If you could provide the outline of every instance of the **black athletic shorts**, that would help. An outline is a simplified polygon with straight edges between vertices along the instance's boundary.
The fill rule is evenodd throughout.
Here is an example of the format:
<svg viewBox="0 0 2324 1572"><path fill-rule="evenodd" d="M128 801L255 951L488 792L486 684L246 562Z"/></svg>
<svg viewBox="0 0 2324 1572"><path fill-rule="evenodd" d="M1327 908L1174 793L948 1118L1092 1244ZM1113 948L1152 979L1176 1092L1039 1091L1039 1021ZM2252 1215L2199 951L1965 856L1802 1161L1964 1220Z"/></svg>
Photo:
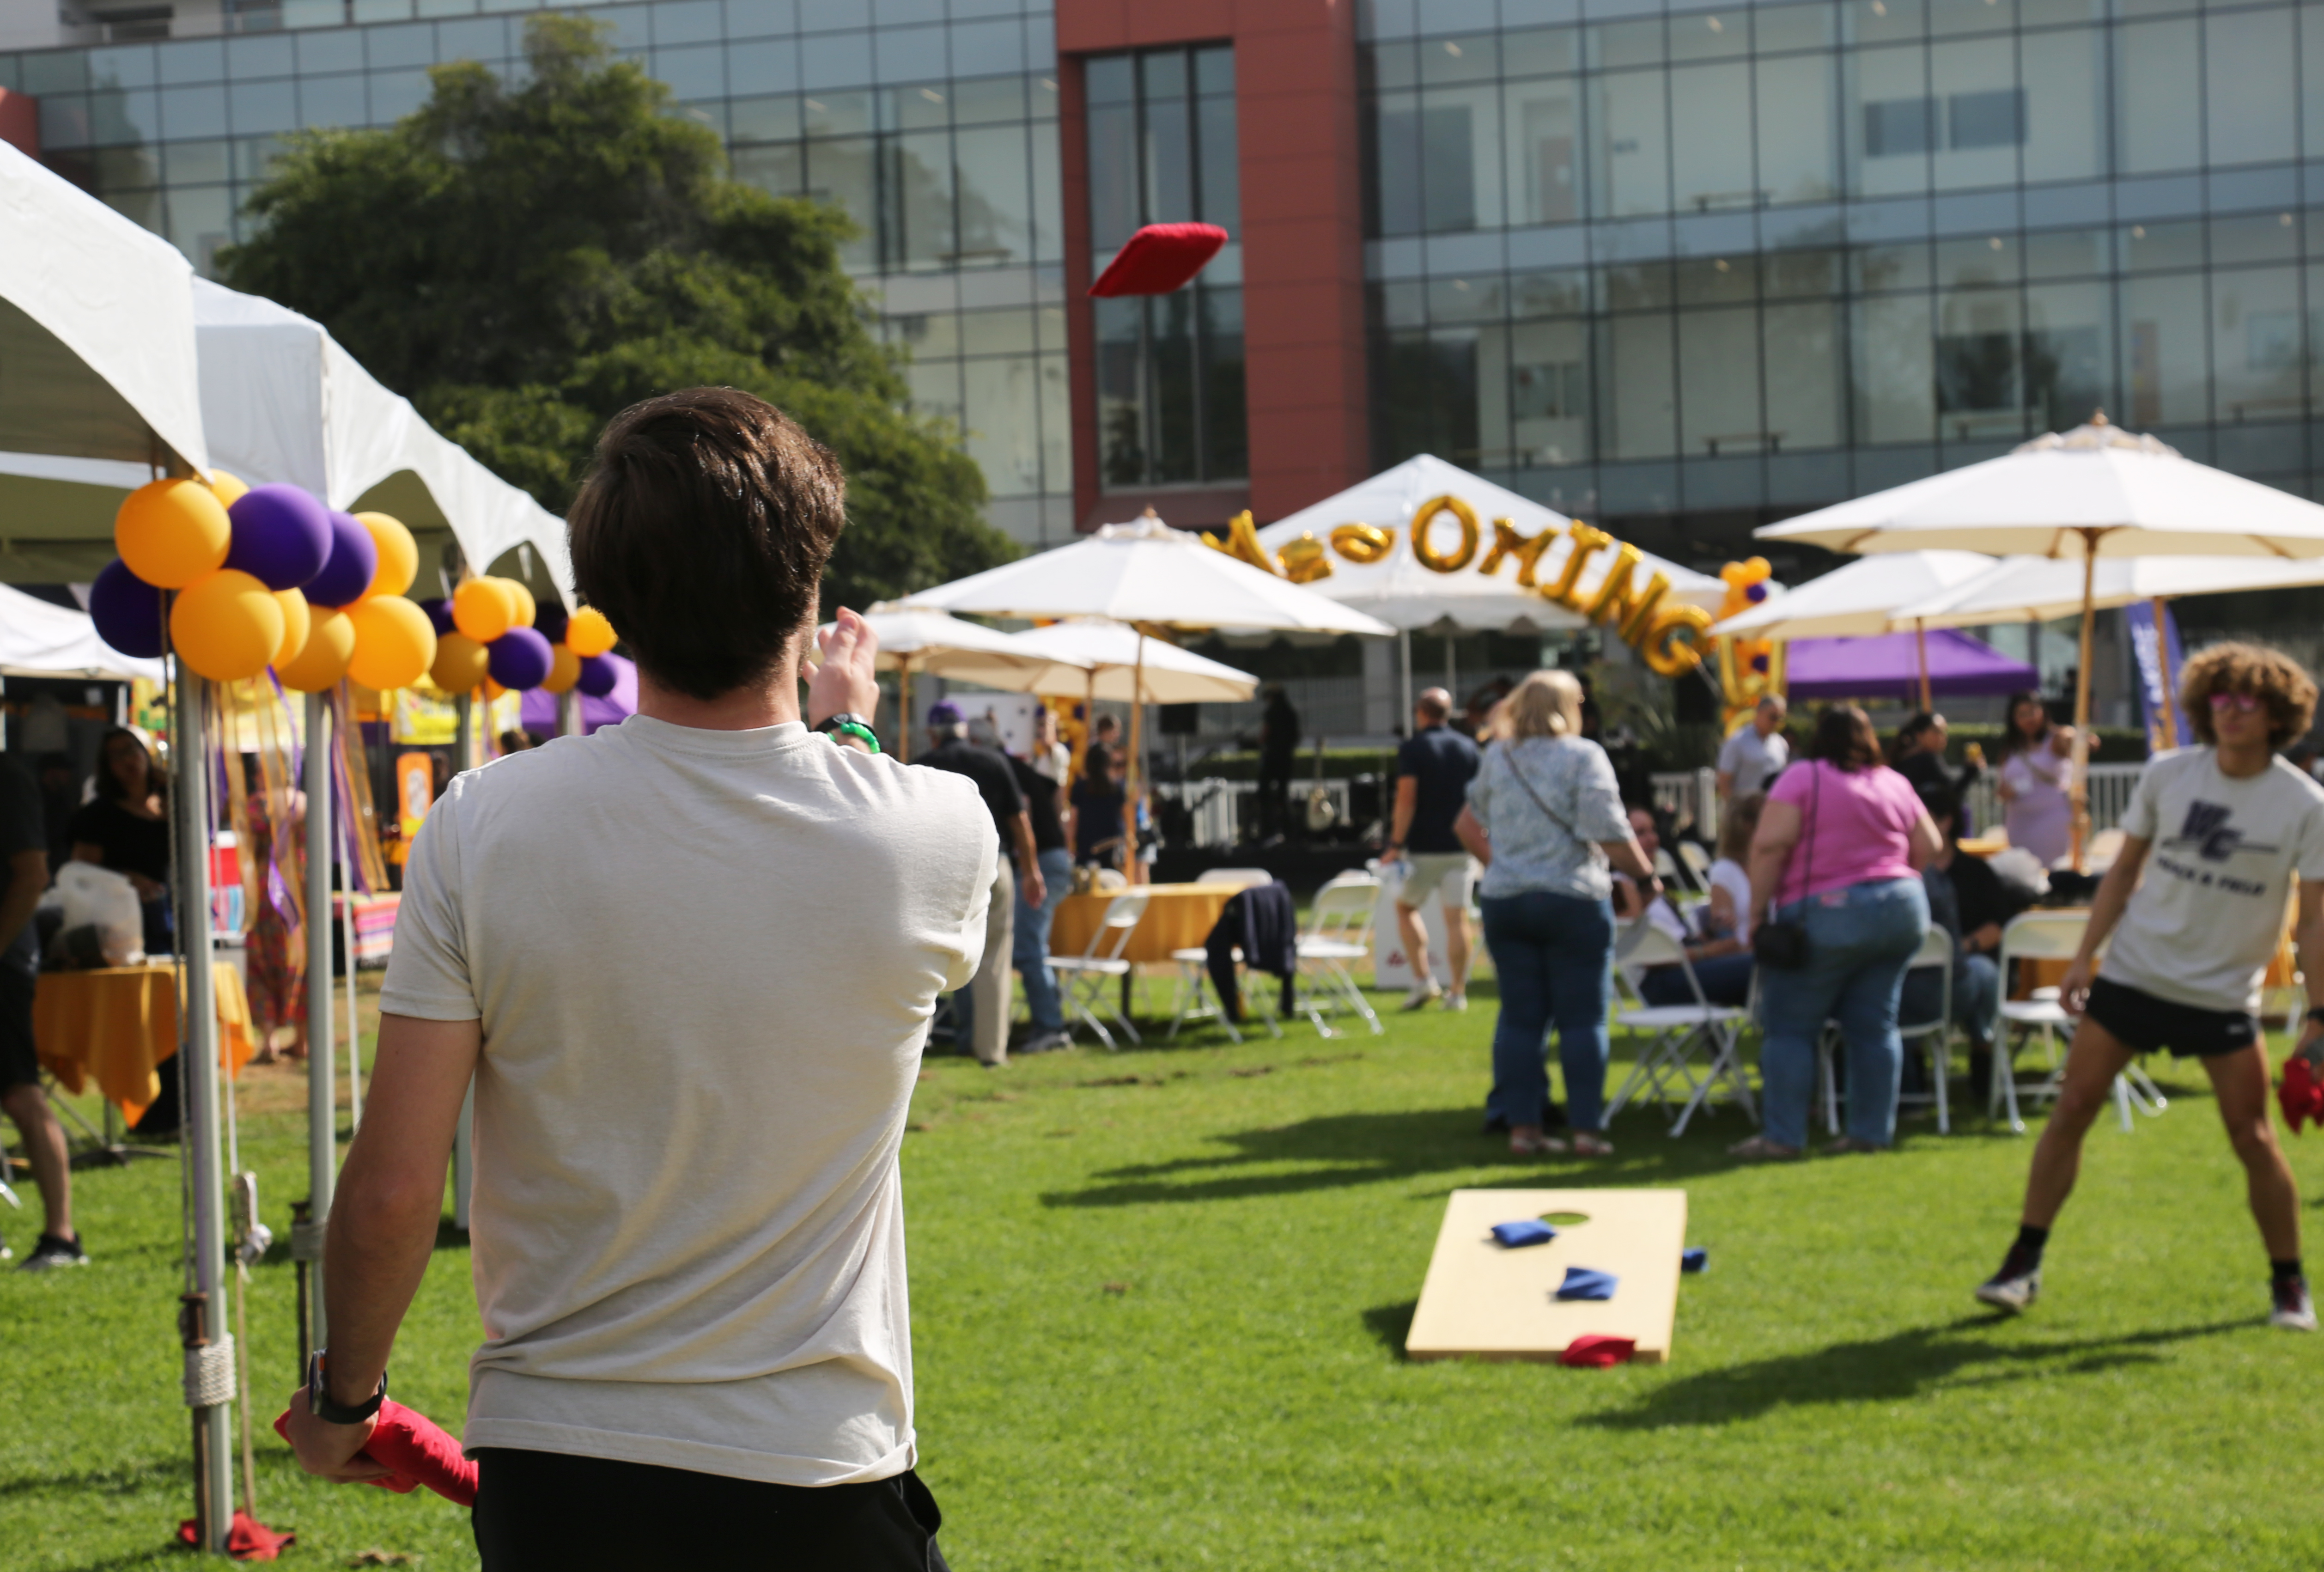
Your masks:
<svg viewBox="0 0 2324 1572"><path fill-rule="evenodd" d="M32 1031L32 1007L36 978L5 961L0 961L0 1094L24 1085L38 1085L40 1069Z"/></svg>
<svg viewBox="0 0 2324 1572"><path fill-rule="evenodd" d="M636 1463L493 1447L477 1450L478 1488L472 1525L484 1572L949 1572L935 1540L942 1515L926 1485L910 1471L879 1482L811 1488L784 1485Z"/></svg>
<svg viewBox="0 0 2324 1572"><path fill-rule="evenodd" d="M2178 1057L2205 1058L2241 1051L2261 1040L2259 1022L2249 1013L2209 1010L2172 1002L2101 976L2093 982L2085 1013L2126 1047L2141 1054L2166 1048Z"/></svg>

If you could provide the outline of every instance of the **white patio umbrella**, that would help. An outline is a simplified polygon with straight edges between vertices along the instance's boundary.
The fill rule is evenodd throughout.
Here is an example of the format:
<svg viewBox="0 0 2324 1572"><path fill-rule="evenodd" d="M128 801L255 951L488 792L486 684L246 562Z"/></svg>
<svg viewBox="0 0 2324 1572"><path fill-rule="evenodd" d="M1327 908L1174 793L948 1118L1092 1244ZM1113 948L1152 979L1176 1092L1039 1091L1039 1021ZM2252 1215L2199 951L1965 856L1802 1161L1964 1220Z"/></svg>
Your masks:
<svg viewBox="0 0 2324 1572"><path fill-rule="evenodd" d="M1095 616L1129 624L1141 635L1132 670L1134 688L1143 688L1143 653L1148 638L1159 631L1268 630L1392 635L1386 624L1204 545L1191 533L1172 529L1150 510L1135 522L1106 525L1084 540L908 596L902 606L1032 620ZM1126 833L1135 846L1134 809L1139 791L1141 707L1132 707L1130 775L1125 808Z"/></svg>
<svg viewBox="0 0 2324 1572"><path fill-rule="evenodd" d="M899 757L908 763L911 736L911 679L915 673L952 677L1011 691L1021 691L1047 668L1045 659L1016 650L1010 635L938 612L880 603L864 615L878 642L877 670L895 671L899 677Z"/></svg>
<svg viewBox="0 0 2324 1572"><path fill-rule="evenodd" d="M2160 440L2112 427L2100 413L2081 428L2034 439L2006 456L1821 510L1756 532L1759 537L1870 554L1922 550L1960 550L2080 560L2082 623L2076 700L2075 840L2077 867L2087 828L2086 776L2091 628L2098 562L2102 558L2200 555L2283 559L2324 558L2324 506L2186 459Z"/></svg>
<svg viewBox="0 0 2324 1572"><path fill-rule="evenodd" d="M1981 553L1955 550L1914 550L1865 557L1779 595L1713 627L1712 634L1787 641L1794 638L1867 636L1890 633L1896 608L1982 576L1996 559ZM1932 707L1924 629L1907 622L1917 634L1922 708Z"/></svg>
<svg viewBox="0 0 2324 1572"><path fill-rule="evenodd" d="M1258 677L1157 639L1149 640L1127 624L1096 620L1072 620L1010 635L1010 643L1021 652L1051 663L1028 690L1047 697L1077 695L1133 704L1234 703L1250 700L1259 684Z"/></svg>

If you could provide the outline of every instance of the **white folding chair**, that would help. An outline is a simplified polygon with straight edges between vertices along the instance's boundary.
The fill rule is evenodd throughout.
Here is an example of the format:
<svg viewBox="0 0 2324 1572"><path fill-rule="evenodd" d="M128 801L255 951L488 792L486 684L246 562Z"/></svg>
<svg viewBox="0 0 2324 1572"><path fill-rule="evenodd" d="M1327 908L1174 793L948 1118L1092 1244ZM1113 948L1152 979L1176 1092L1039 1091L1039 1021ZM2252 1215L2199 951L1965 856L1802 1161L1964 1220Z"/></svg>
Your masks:
<svg viewBox="0 0 2324 1572"><path fill-rule="evenodd" d="M1949 1087L1953 945L1950 934L1932 923L1919 949L1906 966L1906 979L1920 971L1936 969L1941 975L1939 1003L1934 1016L1922 1021L1899 1018L1898 1031L1908 1050L1918 1040L1930 1039L1932 1092L1899 1095L1898 1103L1934 1102L1939 1133L1950 1133ZM1837 1022L1827 1022L1818 1040L1819 1082L1830 1133L1836 1136L1841 1129L1833 1057L1841 1040Z"/></svg>
<svg viewBox="0 0 2324 1572"><path fill-rule="evenodd" d="M1726 1099L1739 1105L1756 1121L1756 1108L1739 1055L1740 1029L1748 1017L1748 1009L1709 1003L1682 945L1643 916L1617 930L1614 969L1620 995L1615 1016L1616 1026L1628 1032L1654 1034L1606 1109L1608 1122L1631 1101L1656 1100L1666 1111L1676 1102L1683 1101L1670 1133L1682 1136L1690 1120L1726 1085ZM1695 1002L1675 1005L1651 1005L1644 1001L1640 984L1648 968L1674 965L1681 968ZM1698 1077L1692 1061L1698 1045L1707 1050L1707 1062Z"/></svg>
<svg viewBox="0 0 2324 1572"><path fill-rule="evenodd" d="M1194 946L1174 949L1171 958L1180 969L1174 1001L1174 1017L1167 1040L1174 1041L1181 1027L1189 1021L1217 1019L1233 1041L1240 1046L1243 1038L1218 999L1209 973L1207 947ZM1201 873L1194 882L1199 884L1229 884L1240 889L1273 883L1273 875L1262 868L1217 868ZM1271 1035L1279 1039L1283 1033L1274 1011L1263 1013ZM1256 1009L1258 994L1246 986L1243 995ZM1239 946L1232 954L1238 968L1245 962Z"/></svg>
<svg viewBox="0 0 2324 1572"><path fill-rule="evenodd" d="M1712 860L1702 846L1692 840L1682 840L1677 843L1678 856L1690 874L1696 888L1706 892L1710 890Z"/></svg>
<svg viewBox="0 0 2324 1572"><path fill-rule="evenodd" d="M1122 957L1131 936L1144 914L1149 897L1143 890L1113 895L1081 956L1050 957L1050 966L1060 975L1066 1011L1087 1023L1111 1051L1118 1046L1095 1012L1101 1003L1134 1044L1141 1040L1134 1026L1121 1012L1117 994L1110 999L1107 984L1129 976L1134 964Z"/></svg>
<svg viewBox="0 0 2324 1572"><path fill-rule="evenodd" d="M2069 1041L2077 1019L2064 1009L2057 987L2039 987L2025 1000L2004 998L2000 1005L2001 1029L1996 1035L1988 1100L1988 1115L1998 1116L2006 1107L2010 1132L2022 1134L2025 1127L2020 1108L2020 1098L2053 1099L2062 1082L2065 1057L2059 1041L2061 1030ZM2007 994L2013 960L2070 960L2079 949L2088 923L2089 912L2034 911L2023 913L2005 927L1998 955L2002 989ZM2168 1108L2167 1098L2135 1061L2114 1082L2113 1094L2123 1131L2133 1130L2133 1107L2152 1116ZM2049 1072L2039 1081L2021 1083L2016 1073L2012 1028L2026 1034L2039 1033L2050 1060Z"/></svg>
<svg viewBox="0 0 2324 1572"><path fill-rule="evenodd" d="M1317 891L1307 926L1297 939L1300 980L1296 1007L1308 1015L1322 1037L1340 1035L1324 1019L1325 1012L1345 1005L1363 1019L1376 1036L1386 1030L1356 983L1349 966L1370 957L1370 938L1381 882L1373 876L1351 873L1337 876Z"/></svg>

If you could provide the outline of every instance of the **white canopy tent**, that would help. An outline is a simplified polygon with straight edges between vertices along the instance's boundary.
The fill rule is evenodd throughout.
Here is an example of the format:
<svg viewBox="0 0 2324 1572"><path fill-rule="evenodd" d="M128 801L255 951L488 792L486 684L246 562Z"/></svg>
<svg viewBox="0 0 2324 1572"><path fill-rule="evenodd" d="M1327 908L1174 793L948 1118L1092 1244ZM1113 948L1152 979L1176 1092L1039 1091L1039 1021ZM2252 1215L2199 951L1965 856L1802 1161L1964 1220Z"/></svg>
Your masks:
<svg viewBox="0 0 2324 1572"><path fill-rule="evenodd" d="M164 680L164 662L123 655L103 642L87 613L54 605L0 583L0 677L51 677L124 681L141 678L158 682Z"/></svg>

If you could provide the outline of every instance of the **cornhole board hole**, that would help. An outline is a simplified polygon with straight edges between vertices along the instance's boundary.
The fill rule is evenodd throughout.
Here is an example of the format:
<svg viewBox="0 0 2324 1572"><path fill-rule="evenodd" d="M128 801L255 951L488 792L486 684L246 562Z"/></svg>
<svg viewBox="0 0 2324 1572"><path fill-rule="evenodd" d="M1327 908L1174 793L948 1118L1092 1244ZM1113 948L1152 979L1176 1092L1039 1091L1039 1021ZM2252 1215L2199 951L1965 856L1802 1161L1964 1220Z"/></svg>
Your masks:
<svg viewBox="0 0 2324 1572"><path fill-rule="evenodd" d="M1686 1196L1680 1189L1458 1189L1452 1193L1407 1338L1406 1354L1415 1361L1469 1356L1498 1360L1554 1361L1578 1336L1594 1332L1636 1339L1636 1362L1662 1363L1669 1358L1686 1227ZM1572 1265L1612 1272L1619 1281L1612 1299L1560 1302L1554 1293ZM1559 1231L1546 1244L1511 1249L1497 1244L1489 1231L1495 1224L1546 1216Z"/></svg>

